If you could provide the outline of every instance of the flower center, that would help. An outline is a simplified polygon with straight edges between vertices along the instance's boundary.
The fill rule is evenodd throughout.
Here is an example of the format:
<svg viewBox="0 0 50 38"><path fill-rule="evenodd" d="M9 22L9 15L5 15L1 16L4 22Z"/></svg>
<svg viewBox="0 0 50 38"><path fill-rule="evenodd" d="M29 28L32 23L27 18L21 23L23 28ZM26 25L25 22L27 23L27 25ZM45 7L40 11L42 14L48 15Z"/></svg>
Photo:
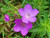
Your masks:
<svg viewBox="0 0 50 38"><path fill-rule="evenodd" d="M22 23L22 27L26 26L25 25L25 23Z"/></svg>
<svg viewBox="0 0 50 38"><path fill-rule="evenodd" d="M26 13L26 17L29 18L31 16L27 14Z"/></svg>

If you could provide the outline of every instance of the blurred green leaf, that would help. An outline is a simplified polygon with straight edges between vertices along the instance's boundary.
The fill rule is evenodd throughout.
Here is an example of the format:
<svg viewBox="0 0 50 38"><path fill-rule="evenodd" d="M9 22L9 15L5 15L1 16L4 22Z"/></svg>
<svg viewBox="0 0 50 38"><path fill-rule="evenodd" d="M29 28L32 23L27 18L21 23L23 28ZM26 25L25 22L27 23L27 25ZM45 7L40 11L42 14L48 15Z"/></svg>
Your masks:
<svg viewBox="0 0 50 38"><path fill-rule="evenodd" d="M0 34L3 30L5 25L1 25L0 28Z"/></svg>
<svg viewBox="0 0 50 38"><path fill-rule="evenodd" d="M47 30L47 34L48 38L50 38L50 30L48 28Z"/></svg>
<svg viewBox="0 0 50 38"><path fill-rule="evenodd" d="M30 38L35 38L36 32L34 32L32 33Z"/></svg>
<svg viewBox="0 0 50 38"><path fill-rule="evenodd" d="M5 3L9 2L9 0L4 0Z"/></svg>

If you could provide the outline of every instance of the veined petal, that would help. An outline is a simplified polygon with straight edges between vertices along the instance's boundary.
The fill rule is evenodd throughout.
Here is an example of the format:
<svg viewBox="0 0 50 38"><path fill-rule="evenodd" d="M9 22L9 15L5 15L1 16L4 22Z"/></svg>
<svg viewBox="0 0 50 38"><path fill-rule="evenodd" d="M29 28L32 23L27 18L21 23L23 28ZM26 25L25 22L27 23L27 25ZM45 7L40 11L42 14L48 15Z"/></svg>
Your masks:
<svg viewBox="0 0 50 38"><path fill-rule="evenodd" d="M28 29L22 28L21 30L21 34L24 36L28 33Z"/></svg>
<svg viewBox="0 0 50 38"><path fill-rule="evenodd" d="M23 15L22 20L24 23L28 23L28 19L24 16Z"/></svg>
<svg viewBox="0 0 50 38"><path fill-rule="evenodd" d="M23 16L25 15L24 10L25 9L21 8L19 9L19 13L22 17Z"/></svg>
<svg viewBox="0 0 50 38"><path fill-rule="evenodd" d="M21 28L20 25L15 25L13 28L13 29L15 32L19 32Z"/></svg>
<svg viewBox="0 0 50 38"><path fill-rule="evenodd" d="M36 16L39 12L37 9L33 9L31 13L32 18L33 17Z"/></svg>
<svg viewBox="0 0 50 38"><path fill-rule="evenodd" d="M25 13L29 13L32 9L31 5L30 4L26 4L24 8Z"/></svg>
<svg viewBox="0 0 50 38"><path fill-rule="evenodd" d="M33 27L32 23L28 22L30 23L26 23L24 27L26 29L31 29Z"/></svg>
<svg viewBox="0 0 50 38"><path fill-rule="evenodd" d="M29 20L31 22L35 22L36 21L36 17L30 17Z"/></svg>
<svg viewBox="0 0 50 38"><path fill-rule="evenodd" d="M24 8L25 10L29 10L33 8L32 7L30 4L26 4Z"/></svg>
<svg viewBox="0 0 50 38"><path fill-rule="evenodd" d="M31 29L33 27L32 23L28 22L30 23L26 24L26 28Z"/></svg>
<svg viewBox="0 0 50 38"><path fill-rule="evenodd" d="M17 19L13 22L16 24L19 24L19 22L21 26L22 20L21 19Z"/></svg>

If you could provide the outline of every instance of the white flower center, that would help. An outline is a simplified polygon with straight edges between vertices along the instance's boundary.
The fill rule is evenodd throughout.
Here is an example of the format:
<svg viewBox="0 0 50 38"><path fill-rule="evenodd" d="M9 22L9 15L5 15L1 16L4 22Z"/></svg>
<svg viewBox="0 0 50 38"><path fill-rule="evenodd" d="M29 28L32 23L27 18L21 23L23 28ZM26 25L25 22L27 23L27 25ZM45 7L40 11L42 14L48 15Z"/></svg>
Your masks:
<svg viewBox="0 0 50 38"><path fill-rule="evenodd" d="M26 13L26 17L29 18L31 16L27 14Z"/></svg>

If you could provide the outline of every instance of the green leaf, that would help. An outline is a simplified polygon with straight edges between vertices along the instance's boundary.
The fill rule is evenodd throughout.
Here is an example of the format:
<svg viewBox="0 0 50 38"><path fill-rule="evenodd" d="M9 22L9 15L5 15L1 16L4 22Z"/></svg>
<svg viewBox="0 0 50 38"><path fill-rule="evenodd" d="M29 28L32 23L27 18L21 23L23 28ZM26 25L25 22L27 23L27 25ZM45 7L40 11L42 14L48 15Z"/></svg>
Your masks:
<svg viewBox="0 0 50 38"><path fill-rule="evenodd" d="M3 6L3 4L4 3L0 2L0 6Z"/></svg>
<svg viewBox="0 0 50 38"><path fill-rule="evenodd" d="M43 38L41 37L45 36L46 32L44 29L40 34L40 37Z"/></svg>
<svg viewBox="0 0 50 38"><path fill-rule="evenodd" d="M3 31L4 27L4 25L1 25L0 28L0 33Z"/></svg>
<svg viewBox="0 0 50 38"><path fill-rule="evenodd" d="M36 32L32 33L32 34L30 38L33 38L31 37L35 38Z"/></svg>
<svg viewBox="0 0 50 38"><path fill-rule="evenodd" d="M3 38L4 38L4 29L2 33L3 34Z"/></svg>
<svg viewBox="0 0 50 38"><path fill-rule="evenodd" d="M44 30L44 27L42 26L32 26L34 27L30 30L28 31L31 32L35 32L39 33Z"/></svg>
<svg viewBox="0 0 50 38"><path fill-rule="evenodd" d="M50 30L48 28L47 30L47 34L48 38L50 38Z"/></svg>
<svg viewBox="0 0 50 38"><path fill-rule="evenodd" d="M5 3L9 2L9 0L4 0Z"/></svg>

